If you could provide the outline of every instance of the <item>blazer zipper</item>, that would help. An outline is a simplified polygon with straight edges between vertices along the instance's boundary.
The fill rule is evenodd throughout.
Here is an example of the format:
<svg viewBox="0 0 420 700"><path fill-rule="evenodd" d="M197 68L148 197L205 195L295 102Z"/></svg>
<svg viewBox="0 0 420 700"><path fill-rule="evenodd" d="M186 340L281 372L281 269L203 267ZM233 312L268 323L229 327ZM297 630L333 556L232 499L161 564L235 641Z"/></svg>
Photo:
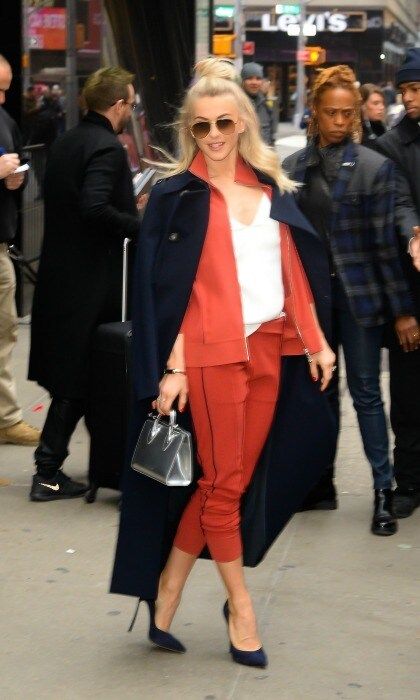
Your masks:
<svg viewBox="0 0 420 700"><path fill-rule="evenodd" d="M304 353L308 362L311 363L312 361L310 353L306 346L297 320L295 308L295 298L293 284L293 278L291 268L291 261L290 238L290 234L291 233L287 232L287 242L288 256L289 274L290 290L291 288L292 306L293 316L294 322L297 332L302 344Z"/></svg>

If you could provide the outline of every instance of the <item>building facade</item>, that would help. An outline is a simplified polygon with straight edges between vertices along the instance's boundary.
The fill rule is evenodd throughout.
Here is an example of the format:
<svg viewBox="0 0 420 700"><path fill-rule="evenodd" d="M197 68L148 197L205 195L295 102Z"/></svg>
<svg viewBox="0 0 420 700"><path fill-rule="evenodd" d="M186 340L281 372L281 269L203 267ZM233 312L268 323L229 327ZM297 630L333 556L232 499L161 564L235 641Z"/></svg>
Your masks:
<svg viewBox="0 0 420 700"><path fill-rule="evenodd" d="M334 4L327 0L310 0L304 4L306 9L305 33L309 34L306 40L307 46L316 46L325 49L325 66L341 63L348 64L355 70L359 82L381 83L392 78L403 57L407 47L415 45L418 40L420 0L371 0L367 3L357 0L334 0ZM297 37L289 34L291 25L300 25L299 3L278 4L260 0L242 0L243 26L248 54L243 60L254 60L264 65L266 74L272 82L280 103L280 119L285 120L290 119L293 113L296 88L296 63ZM309 86L316 69L307 66L306 71ZM215 8L228 6L216 0Z"/></svg>

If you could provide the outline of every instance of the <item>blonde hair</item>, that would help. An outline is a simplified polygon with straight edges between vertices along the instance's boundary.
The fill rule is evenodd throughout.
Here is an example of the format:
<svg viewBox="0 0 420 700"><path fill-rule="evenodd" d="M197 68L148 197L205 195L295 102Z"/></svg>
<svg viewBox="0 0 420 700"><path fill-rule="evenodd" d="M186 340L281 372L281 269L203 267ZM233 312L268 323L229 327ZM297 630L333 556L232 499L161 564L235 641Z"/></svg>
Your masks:
<svg viewBox="0 0 420 700"><path fill-rule="evenodd" d="M198 150L198 146L190 131L194 104L197 99L204 97L232 96L236 102L241 118L245 125L245 131L239 135L238 144L238 150L239 154L247 164L273 179L282 193L295 191L296 185L282 170L278 156L275 151L265 144L261 137L258 120L253 105L239 84L238 77L234 67L230 61L211 57L200 61L195 67L195 76L192 84L186 94L175 125L177 141L177 158L169 158L170 163L157 163L156 167L164 171L162 176L167 177L185 172L190 166Z"/></svg>
<svg viewBox="0 0 420 700"><path fill-rule="evenodd" d="M135 76L131 73L120 67L106 67L98 70L89 76L84 86L82 95L89 110L98 111L105 111L119 100L127 100L128 96L128 86L133 83Z"/></svg>
<svg viewBox="0 0 420 700"><path fill-rule="evenodd" d="M319 103L321 97L327 90L339 88L347 90L352 93L355 103L355 108L353 121L351 127L352 136L354 141L360 141L362 133L361 116L361 104L362 100L360 92L356 85L356 77L352 69L346 65L338 65L328 68L319 70L318 75L313 85L311 96L311 106L316 108ZM317 136L319 132L317 118L312 108L311 117L308 126L308 136L311 137Z"/></svg>

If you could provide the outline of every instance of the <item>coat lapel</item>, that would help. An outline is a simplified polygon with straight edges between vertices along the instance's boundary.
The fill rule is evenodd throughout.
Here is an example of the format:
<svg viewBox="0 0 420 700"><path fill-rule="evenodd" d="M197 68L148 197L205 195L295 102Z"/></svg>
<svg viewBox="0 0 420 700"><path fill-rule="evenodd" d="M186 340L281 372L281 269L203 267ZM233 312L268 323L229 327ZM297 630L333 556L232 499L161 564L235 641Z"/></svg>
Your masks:
<svg viewBox="0 0 420 700"><path fill-rule="evenodd" d="M317 238L319 238L318 234L298 207L294 196L290 193L280 193L279 189L271 178L260 172L256 171L257 178L261 184L267 184L271 186L273 191L270 217L291 227L296 227L312 234ZM300 180L293 178L297 181Z"/></svg>
<svg viewBox="0 0 420 700"><path fill-rule="evenodd" d="M262 184L271 186L273 191L270 217L278 221L284 223L292 227L296 227L310 233L318 238L318 234L297 206L294 196L289 193L285 193L281 194L278 188L270 177L258 171L255 171L258 181ZM209 186L207 182L197 174L189 171L168 179L165 185L165 194L169 194L178 192L181 198L194 193L209 191Z"/></svg>

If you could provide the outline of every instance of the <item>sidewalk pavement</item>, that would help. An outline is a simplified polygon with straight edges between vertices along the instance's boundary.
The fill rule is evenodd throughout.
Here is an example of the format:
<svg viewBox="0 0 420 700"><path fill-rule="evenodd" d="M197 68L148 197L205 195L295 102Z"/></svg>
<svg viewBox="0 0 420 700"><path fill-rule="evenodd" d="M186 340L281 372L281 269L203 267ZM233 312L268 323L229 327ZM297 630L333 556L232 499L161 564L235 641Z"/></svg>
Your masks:
<svg viewBox="0 0 420 700"><path fill-rule="evenodd" d="M107 594L118 521L118 494L102 489L95 504L87 505L82 499L42 504L28 502L32 469L32 449L0 445L0 475L11 484L0 489L0 614L3 628L0 658L0 699L5 700L140 700L415 700L420 697L419 676L419 634L420 510L400 524L399 534L388 538L373 537L369 531L372 502L371 481L368 466L362 452L356 421L343 381L344 400L343 425L338 462L339 510L331 512L309 512L296 515L260 566L246 572L270 664L266 670L250 669L233 664L229 658L225 624L220 611L225 597L211 562L197 562L172 629L188 647L187 655L171 655L152 648L146 640L146 612L143 605L133 633L125 633L134 608L134 599ZM14 364L25 419L41 427L49 401L42 389L26 381L29 327L21 324ZM85 478L88 448L87 433L80 423L72 442L66 471L75 478ZM384 371L384 389L389 378Z"/></svg>

